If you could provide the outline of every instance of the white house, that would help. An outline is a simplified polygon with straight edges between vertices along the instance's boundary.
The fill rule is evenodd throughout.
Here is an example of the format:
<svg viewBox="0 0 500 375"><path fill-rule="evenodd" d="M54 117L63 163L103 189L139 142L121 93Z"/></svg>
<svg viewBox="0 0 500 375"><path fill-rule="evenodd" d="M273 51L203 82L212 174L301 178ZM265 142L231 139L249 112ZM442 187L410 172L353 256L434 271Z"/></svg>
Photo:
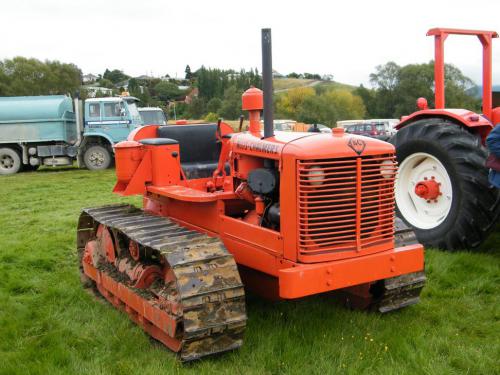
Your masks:
<svg viewBox="0 0 500 375"><path fill-rule="evenodd" d="M99 77L93 74L89 73L82 76L82 80L84 84L91 83L95 82Z"/></svg>
<svg viewBox="0 0 500 375"><path fill-rule="evenodd" d="M113 93L112 89L107 88L98 86L86 85L82 86L82 88L86 91L89 98L95 98L97 93L107 96L111 96L114 94Z"/></svg>

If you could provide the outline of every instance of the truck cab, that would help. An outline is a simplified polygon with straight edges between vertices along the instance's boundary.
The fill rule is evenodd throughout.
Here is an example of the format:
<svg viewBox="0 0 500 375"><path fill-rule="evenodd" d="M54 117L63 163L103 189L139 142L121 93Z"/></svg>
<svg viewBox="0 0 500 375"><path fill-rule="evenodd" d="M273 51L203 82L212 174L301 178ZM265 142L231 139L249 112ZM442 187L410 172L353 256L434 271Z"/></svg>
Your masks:
<svg viewBox="0 0 500 375"><path fill-rule="evenodd" d="M131 97L107 97L105 98L94 98L85 100L84 131L84 136L91 136L96 135L101 136L109 140L113 144L127 138L128 134L133 130L143 124L141 117L137 109L136 103L138 99Z"/></svg>
<svg viewBox="0 0 500 375"><path fill-rule="evenodd" d="M143 107L138 109L144 125L167 125L167 119L162 109L158 107Z"/></svg>
<svg viewBox="0 0 500 375"><path fill-rule="evenodd" d="M143 125L142 120L137 108L136 104L139 100L137 98L129 96L116 97L92 98L86 100L84 106L83 135L83 141L80 149L82 160L86 167L90 169L106 169L111 163L113 150L112 148L115 143L125 140L130 132L136 128Z"/></svg>

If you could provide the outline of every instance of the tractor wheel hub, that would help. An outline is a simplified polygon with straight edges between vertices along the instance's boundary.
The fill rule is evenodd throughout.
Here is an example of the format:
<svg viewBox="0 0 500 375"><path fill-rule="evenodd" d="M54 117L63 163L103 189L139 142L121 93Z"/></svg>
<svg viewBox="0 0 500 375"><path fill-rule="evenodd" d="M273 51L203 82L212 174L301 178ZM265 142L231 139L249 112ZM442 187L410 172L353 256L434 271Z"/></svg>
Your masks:
<svg viewBox="0 0 500 375"><path fill-rule="evenodd" d="M434 200L438 198L441 194L440 189L440 184L433 179L429 179L422 181L418 182L415 187L415 194L420 197L426 200Z"/></svg>

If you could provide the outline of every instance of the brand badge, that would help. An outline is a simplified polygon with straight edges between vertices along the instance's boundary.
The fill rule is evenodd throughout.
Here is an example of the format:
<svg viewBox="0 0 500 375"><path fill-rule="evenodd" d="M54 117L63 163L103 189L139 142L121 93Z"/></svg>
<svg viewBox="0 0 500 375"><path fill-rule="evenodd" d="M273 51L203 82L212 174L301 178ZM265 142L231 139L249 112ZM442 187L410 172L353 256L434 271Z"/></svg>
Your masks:
<svg viewBox="0 0 500 375"><path fill-rule="evenodd" d="M361 139L357 138L350 138L348 142L348 146L352 149L359 155L361 155L365 149L366 145L365 141Z"/></svg>

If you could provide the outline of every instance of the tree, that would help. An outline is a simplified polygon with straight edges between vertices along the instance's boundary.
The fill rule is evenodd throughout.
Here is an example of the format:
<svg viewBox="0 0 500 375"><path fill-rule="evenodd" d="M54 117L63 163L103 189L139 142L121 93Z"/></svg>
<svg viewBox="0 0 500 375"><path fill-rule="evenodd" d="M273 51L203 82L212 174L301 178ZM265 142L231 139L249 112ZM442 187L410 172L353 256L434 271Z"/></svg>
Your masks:
<svg viewBox="0 0 500 375"><path fill-rule="evenodd" d="M295 118L299 112L299 108L308 97L315 97L315 90L310 87L298 87L300 88L295 88L288 91L279 96L276 102L276 113L284 117Z"/></svg>
<svg viewBox="0 0 500 375"><path fill-rule="evenodd" d="M370 75L370 80L375 89L374 104L370 111L376 117L398 117L414 112L416 108L416 101L418 97L426 97L430 107L434 107L434 61L424 64L412 64L401 67L392 61L382 66L377 66L376 71ZM479 101L468 95L466 91L474 85L472 81L462 74L460 70L452 65L445 64L445 85L446 105L450 108L465 108L473 110L479 110Z"/></svg>
<svg viewBox="0 0 500 375"><path fill-rule="evenodd" d="M113 88L114 86L113 82L112 82L108 79L103 78L97 81L97 82L99 86L107 88Z"/></svg>
<svg viewBox="0 0 500 375"><path fill-rule="evenodd" d="M196 97L195 97L189 105L188 108L188 116L193 119L200 119L204 117L206 113L206 102L204 98Z"/></svg>
<svg viewBox="0 0 500 375"><path fill-rule="evenodd" d="M373 118L377 117L376 100L375 95L376 97L376 91L365 88L362 84L352 92L353 94L359 96L362 100L366 109L365 117L369 118Z"/></svg>
<svg viewBox="0 0 500 375"><path fill-rule="evenodd" d="M215 97L215 98L210 99L207 104L207 111L210 112L215 113L219 113L220 110L222 106L222 100L218 98Z"/></svg>
<svg viewBox="0 0 500 375"><path fill-rule="evenodd" d="M481 105L480 100L475 98L468 94L469 90L476 86L472 80L464 75L458 68L450 64L445 64L445 92L446 106L449 108L464 108L476 111L477 112L481 111Z"/></svg>
<svg viewBox="0 0 500 375"><path fill-rule="evenodd" d="M140 89L140 87L137 81L137 79L133 78L132 77L129 81L128 86L128 91L135 94L139 93Z"/></svg>
<svg viewBox="0 0 500 375"><path fill-rule="evenodd" d="M154 86L154 90L159 99L166 101L178 99L185 94L184 92L178 88L178 86L170 82L165 81L161 81Z"/></svg>
<svg viewBox="0 0 500 375"><path fill-rule="evenodd" d="M14 57L16 58L3 60L0 64L0 94L13 96L24 95L42 95L65 94L72 94L77 91L81 84L81 78L82 74L79 68L73 64L62 63L58 61L48 61L43 62L34 58Z"/></svg>
<svg viewBox="0 0 500 375"><path fill-rule="evenodd" d="M390 91L395 89L395 88L398 83L398 75L401 67L394 62L390 61L384 65L378 65L376 68L376 72L370 74L370 81L376 89L382 89Z"/></svg>
<svg viewBox="0 0 500 375"><path fill-rule="evenodd" d="M225 90L224 95L224 99L221 106L220 110L220 114L223 118L228 119L237 119L241 113L241 98L242 92L234 86L232 86Z"/></svg>
<svg viewBox="0 0 500 375"><path fill-rule="evenodd" d="M364 117L366 110L362 100L358 95L354 95L350 92L346 90L332 90L324 94L327 105L335 108L336 118L330 120L330 126L337 122L336 121L340 120L359 119Z"/></svg>
<svg viewBox="0 0 500 375"><path fill-rule="evenodd" d="M310 87L302 87L289 90L289 91L278 96L275 107L277 116L288 118L311 124L318 123L324 124L333 127L338 120L361 118L365 115L365 109L362 99L346 90L323 90L317 91Z"/></svg>
<svg viewBox="0 0 500 375"><path fill-rule="evenodd" d="M434 77L433 64L411 64L400 68L397 77L397 85L393 88L394 95L396 99L396 103L394 108L393 117L398 117L413 112L416 108L416 101L418 97L424 97L428 99L430 106L434 106L434 100L433 87Z"/></svg>
<svg viewBox="0 0 500 375"><path fill-rule="evenodd" d="M318 74L316 74L308 73L307 72L303 74L303 77L306 79L321 80L321 76Z"/></svg>
<svg viewBox="0 0 500 375"><path fill-rule="evenodd" d="M376 117L380 117L384 118L393 117L395 112L396 106L398 99L395 94L395 89L398 83L398 77L400 69L400 66L393 62L389 62L384 65L380 65L376 67L376 72L371 74L370 75L370 81L376 90Z"/></svg>
<svg viewBox="0 0 500 375"><path fill-rule="evenodd" d="M251 86L262 88L262 80L257 69L248 71L242 70L238 72L232 70L226 70L207 68L202 66L196 73L196 84L199 90L199 96L204 98L208 101L215 97L223 99L225 90L233 86L242 91L247 89Z"/></svg>
<svg viewBox="0 0 500 375"><path fill-rule="evenodd" d="M310 124L318 124L316 123L326 124L331 126L333 125L332 121L338 117L336 112L336 108L328 104L328 101L325 96L307 96L298 108L297 113L293 118L299 121Z"/></svg>
<svg viewBox="0 0 500 375"><path fill-rule="evenodd" d="M213 112L209 112L205 117L204 120L207 122L214 122L218 121L219 117L218 114Z"/></svg>
<svg viewBox="0 0 500 375"><path fill-rule="evenodd" d="M131 77L125 74L121 70L115 69L111 71L108 69L106 69L103 75L103 79L107 79L110 81L114 84L127 80L127 79Z"/></svg>
<svg viewBox="0 0 500 375"><path fill-rule="evenodd" d="M298 73L292 72L293 73L289 73L287 76L287 78L292 78L296 79L300 78L300 75Z"/></svg>
<svg viewBox="0 0 500 375"><path fill-rule="evenodd" d="M190 66L188 65L186 65L185 72L185 79L187 80L191 80L193 77Z"/></svg>

